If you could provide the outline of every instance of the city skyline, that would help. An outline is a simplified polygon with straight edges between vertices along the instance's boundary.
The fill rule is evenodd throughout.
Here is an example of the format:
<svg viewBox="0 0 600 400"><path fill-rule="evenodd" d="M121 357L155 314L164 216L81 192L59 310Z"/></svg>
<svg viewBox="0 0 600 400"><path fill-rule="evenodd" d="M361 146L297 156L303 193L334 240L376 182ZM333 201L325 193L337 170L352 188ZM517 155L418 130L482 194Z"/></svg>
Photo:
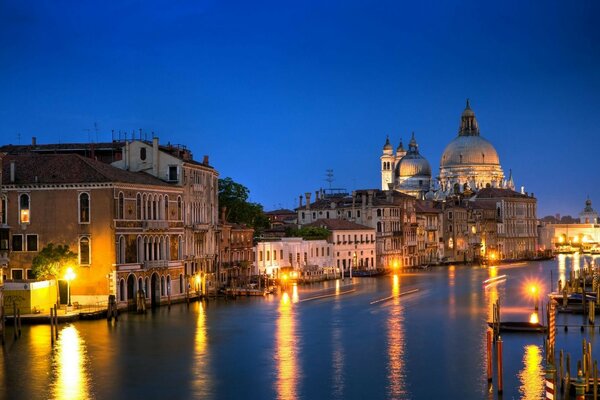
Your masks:
<svg viewBox="0 0 600 400"><path fill-rule="evenodd" d="M2 65L0 103L2 144L27 144L34 135L39 143L112 140L111 131L155 133L163 143L187 143L198 160L206 153L223 178L228 176L250 188L252 200L262 203L266 209L297 206L297 195L326 186L326 169L334 169L335 185L350 190L379 187L379 156L387 135L395 148L402 137L405 146L414 130L421 154L427 158L436 177L443 148L455 137L466 98L470 98L481 127L481 134L497 148L505 174L512 170L517 188L523 187L538 198L538 217L556 213L577 215L589 194L597 209L600 199L595 158L598 146L600 87L598 48L600 30L592 23L599 6L593 3L568 5L557 2L543 9L514 2L496 6L466 2L456 5L381 4L373 7L358 2L302 5L223 3L181 4L175 11L162 2L144 3L129 2L112 5L75 4L65 9L46 2L33 9L14 3L0 5L0 61Z"/></svg>

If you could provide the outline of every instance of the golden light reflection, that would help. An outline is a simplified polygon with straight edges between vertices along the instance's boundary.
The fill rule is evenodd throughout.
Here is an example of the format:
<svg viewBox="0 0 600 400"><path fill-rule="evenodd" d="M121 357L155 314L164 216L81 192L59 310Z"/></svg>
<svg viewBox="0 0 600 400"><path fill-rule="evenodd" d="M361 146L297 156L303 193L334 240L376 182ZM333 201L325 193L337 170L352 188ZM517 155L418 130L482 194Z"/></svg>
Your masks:
<svg viewBox="0 0 600 400"><path fill-rule="evenodd" d="M204 302L198 302L198 315L196 325L196 331L194 341L194 366L193 393L195 398L205 398L209 396L211 392L211 388L210 386L211 380L207 373L209 353L208 352L206 320L206 306Z"/></svg>
<svg viewBox="0 0 600 400"><path fill-rule="evenodd" d="M531 324L537 324L539 323L539 319L538 314L537 312L532 312L530 316L529 321Z"/></svg>
<svg viewBox="0 0 600 400"><path fill-rule="evenodd" d="M542 398L544 393L544 378L542 364L542 356L540 347L535 345L526 345L523 360L524 367L518 374L521 385L519 389L523 400L530 400Z"/></svg>
<svg viewBox="0 0 600 400"><path fill-rule="evenodd" d="M572 269L575 271L579 271L580 269L580 262L581 262L580 258L580 254L577 252L573 254L572 263Z"/></svg>
<svg viewBox="0 0 600 400"><path fill-rule="evenodd" d="M276 353L275 357L277 366L277 379L275 388L279 399L292 399L297 397L297 388L299 376L299 370L296 355L298 342L296 338L295 321L295 317L293 307L288 294L284 293L281 299L280 304L278 309L279 315L277 322L276 345Z"/></svg>
<svg viewBox="0 0 600 400"><path fill-rule="evenodd" d="M566 255L564 254L558 254L558 270L559 278L561 281L561 283L564 287L566 280Z"/></svg>
<svg viewBox="0 0 600 400"><path fill-rule="evenodd" d="M293 283L292 290L292 301L293 303L297 303L299 300L298 292L298 288L296 283Z"/></svg>
<svg viewBox="0 0 600 400"><path fill-rule="evenodd" d="M53 370L56 371L56 377L52 385L53 398L68 399L85 399L90 398L90 386L87 368L86 352L83 340L80 336L79 332L72 324L60 330L56 351L53 355Z"/></svg>
<svg viewBox="0 0 600 400"><path fill-rule="evenodd" d="M339 295L340 291L340 281L338 278L335 282L335 294L338 295Z"/></svg>
<svg viewBox="0 0 600 400"><path fill-rule="evenodd" d="M449 286L453 287L455 284L455 267L456 266L452 265L448 268Z"/></svg>
<svg viewBox="0 0 600 400"><path fill-rule="evenodd" d="M498 284L493 284L488 286L484 292L484 294L487 306L487 321L493 321L494 315L494 306L499 298ZM488 268L488 272L489 278L493 278L497 277L498 271L497 267Z"/></svg>
<svg viewBox="0 0 600 400"><path fill-rule="evenodd" d="M398 276L394 274L392 284L392 304L390 308L390 314L388 320L387 342L388 346L388 398L397 398L405 394L404 383L404 374L403 370L404 362L404 343L403 320L403 310L400 303L401 299L399 296L400 292L400 281Z"/></svg>

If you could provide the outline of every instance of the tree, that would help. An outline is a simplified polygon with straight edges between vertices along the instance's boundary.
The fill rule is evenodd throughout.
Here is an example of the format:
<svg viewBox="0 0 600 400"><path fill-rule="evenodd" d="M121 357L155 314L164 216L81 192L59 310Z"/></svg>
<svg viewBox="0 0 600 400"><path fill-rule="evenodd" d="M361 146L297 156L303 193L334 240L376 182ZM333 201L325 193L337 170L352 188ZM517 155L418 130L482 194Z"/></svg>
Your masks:
<svg viewBox="0 0 600 400"><path fill-rule="evenodd" d="M221 208L226 207L226 220L235 223L245 224L254 228L255 234L270 226L269 222L264 212L261 204L248 201L250 191L248 188L234 181L229 177L223 179L219 179L219 205Z"/></svg>
<svg viewBox="0 0 600 400"><path fill-rule="evenodd" d="M69 247L65 245L59 245L55 246L53 243L49 243L35 256L32 262L32 272L34 276L39 279L57 279L63 275L68 265L75 265L77 262L77 254L69 250Z"/></svg>
<svg viewBox="0 0 600 400"><path fill-rule="evenodd" d="M310 226L306 226L298 229L296 228L286 228L286 237L300 237L306 240L325 240L329 237L331 233L328 229L320 227Z"/></svg>

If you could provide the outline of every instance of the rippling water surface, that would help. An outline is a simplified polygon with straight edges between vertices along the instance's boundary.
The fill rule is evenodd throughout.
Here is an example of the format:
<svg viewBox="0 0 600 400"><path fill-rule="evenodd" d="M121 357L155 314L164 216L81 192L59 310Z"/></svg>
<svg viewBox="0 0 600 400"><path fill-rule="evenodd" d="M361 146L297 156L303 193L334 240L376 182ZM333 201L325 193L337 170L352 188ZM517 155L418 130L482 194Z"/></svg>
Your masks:
<svg viewBox="0 0 600 400"><path fill-rule="evenodd" d="M355 290L351 291L349 279L302 287L290 286L285 294L264 298L244 298L232 301L214 300L161 308L143 315L123 314L116 325L103 320L61 325L58 342L51 347L49 326L24 326L22 337L15 342L9 326L0 369L0 398L49 399L213 398L300 399L418 399L441 398L471 399L496 398L496 388L488 385L486 377L486 322L491 319L494 301L501 300L503 320L528 320L533 312L534 299L527 289L535 283L545 295L550 289L551 271L553 287L559 278L564 282L571 270L580 268L586 258L577 256L562 256L553 261L525 263L488 268L456 266L434 268L430 271L354 280ZM542 335L504 334L504 398L540 399L543 395L544 353ZM596 348L598 336L572 328L567 334L560 328L557 334L557 355L560 348L572 354L572 361L579 357L582 338L589 338ZM558 315L557 323L581 324L582 316ZM484 289L483 280L507 274L506 280ZM315 299L324 293L335 295ZM419 292L402 295L414 289Z"/></svg>

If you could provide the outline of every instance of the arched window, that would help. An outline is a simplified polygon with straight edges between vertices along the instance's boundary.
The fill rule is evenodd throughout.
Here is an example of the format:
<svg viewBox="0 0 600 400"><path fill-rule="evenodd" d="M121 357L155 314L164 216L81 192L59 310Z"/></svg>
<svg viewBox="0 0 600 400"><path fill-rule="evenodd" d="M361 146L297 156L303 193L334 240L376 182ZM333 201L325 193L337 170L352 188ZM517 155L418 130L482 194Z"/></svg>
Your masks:
<svg viewBox="0 0 600 400"><path fill-rule="evenodd" d="M141 236L138 236L137 239L136 243L137 245L137 261L138 263L142 263L144 260L144 249L143 240Z"/></svg>
<svg viewBox="0 0 600 400"><path fill-rule="evenodd" d="M184 291L184 281L183 274L180 274L179 279L179 293L183 293Z"/></svg>
<svg viewBox="0 0 600 400"><path fill-rule="evenodd" d="M140 158L142 161L146 160L146 149L147 148L143 147L141 148L140 149Z"/></svg>
<svg viewBox="0 0 600 400"><path fill-rule="evenodd" d="M161 290L160 295L163 296L165 295L165 280L164 276L162 277L161 278L161 283L160 288Z"/></svg>
<svg viewBox="0 0 600 400"><path fill-rule="evenodd" d="M0 222L0 224L7 224L7 214L6 216L7 208L7 199L4 195L1 199Z"/></svg>
<svg viewBox="0 0 600 400"><path fill-rule="evenodd" d="M182 220L182 202L181 197L178 197L177 202L177 218L178 220Z"/></svg>
<svg viewBox="0 0 600 400"><path fill-rule="evenodd" d="M169 197L166 195L165 194L164 201L164 219L167 220L169 219Z"/></svg>
<svg viewBox="0 0 600 400"><path fill-rule="evenodd" d="M142 199L140 193L137 193L136 198L136 218L137 220L141 220L142 218Z"/></svg>
<svg viewBox="0 0 600 400"><path fill-rule="evenodd" d="M79 196L79 223L89 223L90 221L90 200L89 193L81 193Z"/></svg>
<svg viewBox="0 0 600 400"><path fill-rule="evenodd" d="M382 216L381 209L377 209L376 215L378 216L376 217L380 217Z"/></svg>
<svg viewBox="0 0 600 400"><path fill-rule="evenodd" d="M81 237L79 241L79 264L82 265L90 265L91 256L90 253L91 246L90 245L90 241L89 237Z"/></svg>
<svg viewBox="0 0 600 400"><path fill-rule="evenodd" d="M138 279L138 285L137 289L139 293L140 290L143 294L144 290L143 284L143 280L140 276Z"/></svg>
<svg viewBox="0 0 600 400"><path fill-rule="evenodd" d="M169 295L171 294L171 280L170 276L167 276L166 281L166 294Z"/></svg>
<svg viewBox="0 0 600 400"><path fill-rule="evenodd" d="M146 298L149 298L150 296L150 283L149 278L146 278L145 281L145 288L146 288L145 292Z"/></svg>
<svg viewBox="0 0 600 400"><path fill-rule="evenodd" d="M21 224L29 223L30 221L30 198L28 194L21 194L19 197L19 220Z"/></svg>
<svg viewBox="0 0 600 400"><path fill-rule="evenodd" d="M123 219L124 217L124 196L122 192L120 192L118 196L118 202L117 219Z"/></svg>
<svg viewBox="0 0 600 400"><path fill-rule="evenodd" d="M377 232L382 232L382 226L381 222L377 222Z"/></svg>
<svg viewBox="0 0 600 400"><path fill-rule="evenodd" d="M119 300L121 301L125 301L125 281L122 279L121 278L119 285Z"/></svg>

